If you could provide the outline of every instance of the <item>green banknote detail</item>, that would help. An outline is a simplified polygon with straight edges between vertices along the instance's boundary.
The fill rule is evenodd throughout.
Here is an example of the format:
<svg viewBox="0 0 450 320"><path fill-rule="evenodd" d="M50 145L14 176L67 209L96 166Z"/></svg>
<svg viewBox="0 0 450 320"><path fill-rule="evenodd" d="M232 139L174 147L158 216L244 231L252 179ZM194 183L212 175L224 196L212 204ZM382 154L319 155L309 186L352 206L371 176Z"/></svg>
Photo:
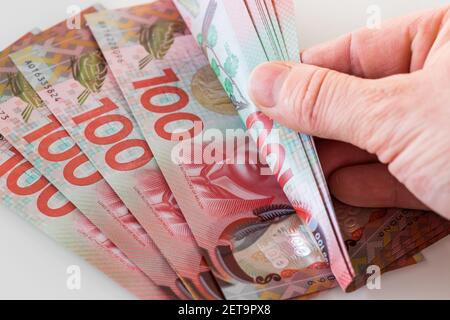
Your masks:
<svg viewBox="0 0 450 320"><path fill-rule="evenodd" d="M84 26L68 35L34 43L32 47L12 55L14 60L27 79L47 103L47 107L63 126L133 215L161 252L195 298L202 299L216 299L221 297L220 290L216 287L216 283L199 251L191 232L145 141L114 78L88 28ZM172 25L159 23L156 28L145 31L142 27L139 32L139 39L151 54L157 58L164 48L165 39L170 37ZM42 78L47 79L51 94L35 76L36 72L29 69L31 64L36 66ZM60 97L60 101L55 101L52 96ZM152 36L142 34L148 31Z"/></svg>

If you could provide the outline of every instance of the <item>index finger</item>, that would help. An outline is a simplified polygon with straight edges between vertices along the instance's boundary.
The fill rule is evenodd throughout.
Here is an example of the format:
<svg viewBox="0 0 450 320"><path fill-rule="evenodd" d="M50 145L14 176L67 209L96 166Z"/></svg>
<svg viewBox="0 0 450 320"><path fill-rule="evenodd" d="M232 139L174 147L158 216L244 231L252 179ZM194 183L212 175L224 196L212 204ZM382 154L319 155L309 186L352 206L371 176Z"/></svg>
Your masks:
<svg viewBox="0 0 450 320"><path fill-rule="evenodd" d="M391 20L383 23L380 29L363 28L359 30L341 37L336 40L303 51L301 55L302 62L365 78L373 79L380 78L402 73L407 73L422 69L441 27L443 21L450 11L450 5L442 8L430 10Z"/></svg>

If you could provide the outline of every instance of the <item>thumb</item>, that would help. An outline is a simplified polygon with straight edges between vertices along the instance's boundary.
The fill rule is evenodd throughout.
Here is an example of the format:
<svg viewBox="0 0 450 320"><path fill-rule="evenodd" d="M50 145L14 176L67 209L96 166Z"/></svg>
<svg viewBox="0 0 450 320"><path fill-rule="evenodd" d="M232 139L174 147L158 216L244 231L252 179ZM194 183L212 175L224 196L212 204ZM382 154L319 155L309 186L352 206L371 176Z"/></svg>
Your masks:
<svg viewBox="0 0 450 320"><path fill-rule="evenodd" d="M310 65L280 62L273 62L260 65L253 72L250 78L249 93L255 103L264 113L281 124L297 131L324 138L348 142L359 147L370 151L369 140L373 140L380 125L385 133L387 124L396 124L395 113L389 112L390 107L395 107L402 86L401 75L377 80L370 80L359 78L331 70ZM383 141L373 141L378 145ZM389 121L385 120L389 113Z"/></svg>

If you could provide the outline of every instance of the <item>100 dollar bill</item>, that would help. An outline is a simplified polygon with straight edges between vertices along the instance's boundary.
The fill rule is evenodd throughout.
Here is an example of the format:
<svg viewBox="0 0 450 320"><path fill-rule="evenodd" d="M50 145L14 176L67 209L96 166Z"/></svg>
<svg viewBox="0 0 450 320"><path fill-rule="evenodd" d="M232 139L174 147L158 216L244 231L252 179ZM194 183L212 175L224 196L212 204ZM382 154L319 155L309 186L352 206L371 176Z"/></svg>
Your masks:
<svg viewBox="0 0 450 320"><path fill-rule="evenodd" d="M145 230L193 295L197 299L220 299L221 294L201 254L189 228L177 204L158 167L151 151L141 133L113 76L87 26L82 24L81 28L61 37L44 39L21 51L14 53L11 57L24 76L75 141ZM36 73L37 69L41 78L48 79L48 85L52 87L51 93L45 89Z"/></svg>
<svg viewBox="0 0 450 320"><path fill-rule="evenodd" d="M342 287L346 287L352 280L355 273L341 234L315 149L311 138L283 127L260 112L248 96L248 79L253 69L261 63L274 60L286 60L297 61L299 56L298 42L294 25L294 5L292 0L271 1L267 0L238 0L234 1L216 0L198 1L194 0L178 1L174 0L197 42L200 50L206 55L212 67L253 138L257 142L259 150L265 157L290 202L303 211L302 217L313 234L318 245L331 265L332 270ZM198 3L198 10L194 13L189 4Z"/></svg>
<svg viewBox="0 0 450 320"><path fill-rule="evenodd" d="M140 27L129 28L129 21L125 19L120 20L118 17L122 15L130 18L130 12L123 10L121 12L111 13L105 17L106 13L100 13L101 19L92 16L89 19L93 20L92 26L101 46L104 50L108 61L113 66L112 70L115 72L132 108L144 129L147 138L152 140L149 143L156 147L158 160L166 164L170 168L170 161L173 166L173 159L169 159L169 149L172 157L174 148L178 145L177 140L180 136L180 132L183 128L183 120L188 132L199 133L204 137L212 129L217 129L222 132L221 138L227 129L242 129L242 125L236 119L236 115L230 102L224 95L214 78L218 73L213 64L213 74L210 69L204 67L192 54L198 53L198 51L190 50L186 50L182 62L178 62L171 53L169 48L164 57L156 58L155 52L150 49L153 44L154 49L158 47L158 43L149 43L149 53L138 45L133 44L132 38L137 39L136 29ZM159 64L158 67L162 69L161 65L166 66L165 73L165 77L154 78L160 80L170 78L166 71L173 66L183 66L185 71L188 64L194 62L195 75L191 77L191 94L202 108L188 107L182 109L192 111L192 113L167 114L163 112L164 108L157 112L156 93L152 95L151 92L157 92L150 90L146 91L145 98L149 96L155 100L145 105L141 111L136 107L140 103L144 104L144 95L140 98L134 94L134 87L129 84L134 80L130 78L129 74L143 78L150 72L145 70L148 64ZM382 233L383 237L375 237L378 232L386 227L396 219L395 212L390 213L375 221L371 221L371 223L363 223L366 228L359 230L358 247L349 247L352 265L355 271L355 275L352 279L366 274L365 269L373 259L376 253L382 251L392 238L398 237L404 235L393 231L389 233ZM217 195L213 196L213 192L209 191L209 197L212 197L218 204L223 194L220 189L229 191L230 187L225 185L218 187L218 183L211 181L212 174L205 179L206 184L212 185ZM200 158L202 158L204 152L209 153L213 150L219 150L209 141L205 144L201 137L197 137L191 141L200 141L200 143L194 143L193 149L200 150ZM149 26L148 29L142 27L140 33L139 44L145 48L143 35L157 34L157 30L163 32L164 28L159 29L157 28L160 24L149 19L154 25ZM178 188L180 192L174 193L180 197L186 197L186 190L190 188L195 189L195 185L199 183L199 179L193 183L189 182L187 186L180 186L180 181L173 177L172 188ZM171 101L169 97L162 95L165 93L170 96L174 89L172 88L179 85L175 82L168 85L157 88L162 96L160 100L166 103ZM164 130L174 132L178 129L175 141L163 143L151 138L154 134L157 138L170 137L171 133ZM199 165L192 167L199 172L215 172L212 166L206 166L204 162L203 167ZM193 190L191 195L195 200L202 199L202 195L206 194L204 190L199 191ZM208 226L208 223L214 223L203 218L201 222L193 222L194 226ZM139 54L134 53L133 58L129 60L124 58L123 52L134 52L135 49ZM179 180L180 175L177 170L164 170L165 175L176 175ZM379 266L384 267L393 263L396 259L382 260ZM351 211L352 207L346 207L344 211L340 210L340 214L338 218L343 219L347 211ZM197 233L201 236L208 234L206 227L201 227ZM232 68L234 58L229 58L225 64L228 68ZM198 132L185 121L190 121L194 124L198 122ZM214 202L211 198L210 200L205 201L207 207L214 207ZM220 155L227 157L227 162L232 153L234 155L236 150L231 150L230 154L226 156L226 152ZM170 41L174 40L175 45L182 32L178 32L178 35L173 39L169 37ZM151 15L158 7L152 7L153 11L149 8L145 12ZM280 29L286 29L289 24L280 22ZM144 7L129 8L135 13L141 8L144 12ZM185 74L185 78L180 81L185 83L190 76ZM162 62L156 62L151 60L167 60L167 65ZM229 196L226 200L232 204L233 199ZM319 165L314 170L318 172L321 174ZM204 182L200 188L207 190ZM171 119L171 123L163 123L167 119ZM359 211L366 211L367 215L369 218L369 209ZM144 121L147 116L151 122ZM206 253L207 256L215 256L210 253ZM148 123L153 123L153 128L148 125ZM189 48L185 44L182 49ZM194 208L194 212L198 212L198 208ZM253 265L257 264L257 261L252 261ZM190 106L196 105L190 101ZM292 51L287 47L286 52ZM246 135L240 134L241 139ZM143 70L136 71L136 67ZM213 116L208 118L208 113ZM190 175L184 174L186 178ZM233 202L238 206L237 201ZM305 144L309 140L305 139ZM225 169L222 174L226 174ZM144 33L147 29L148 34ZM215 177L217 182L220 180ZM139 81L140 84L145 81ZM152 112L156 114L149 115ZM218 161L224 161L224 158ZM208 245L204 244L202 248ZM194 203L191 199L190 203ZM236 215L235 219L239 219ZM211 242L209 238L207 242Z"/></svg>
<svg viewBox="0 0 450 320"><path fill-rule="evenodd" d="M208 62L170 1L159 1L148 5L112 11L103 11L86 17L91 28L126 98L135 118L138 122L179 205L227 298L289 298L334 286L334 278L320 249L272 175L262 175L269 172L267 166L258 159L256 146L246 134L243 125L232 104L224 92ZM188 151L176 159L172 155L178 154L177 149ZM229 140L225 136L228 130L237 134ZM200 162L191 161L189 154L194 158L201 156ZM245 161L247 155L257 161L252 163ZM210 160L202 158L206 154L214 154ZM218 141L212 133L218 134L224 139ZM242 163L236 162L239 158L245 159ZM233 152L224 152L227 147Z"/></svg>
<svg viewBox="0 0 450 320"><path fill-rule="evenodd" d="M141 299L171 299L170 295L156 285L147 277L94 225L79 211L27 161L5 140L1 137L0 142L0 203L19 215L71 251L82 257L119 284Z"/></svg>
<svg viewBox="0 0 450 320"><path fill-rule="evenodd" d="M22 217L70 250L84 258L118 283L140 298L145 299L167 299L171 297L159 288L147 277L96 227L79 211L13 147L0 134L0 203ZM17 71L7 57L8 54L27 46L31 43L33 36L30 32L2 52L3 59L0 63L0 101L4 102L12 97L12 89L6 80ZM0 117L6 117L3 113Z"/></svg>
<svg viewBox="0 0 450 320"><path fill-rule="evenodd" d="M143 230L117 196L94 168L85 156L56 119L51 115L43 102L6 55L10 52L3 52L0 59L0 82L3 86L3 100L7 100L0 106L1 112L0 131L11 144L21 153L91 221L155 283L173 297L186 298L190 297L181 282ZM65 22L37 36L45 38L55 34L55 30L65 30Z"/></svg>

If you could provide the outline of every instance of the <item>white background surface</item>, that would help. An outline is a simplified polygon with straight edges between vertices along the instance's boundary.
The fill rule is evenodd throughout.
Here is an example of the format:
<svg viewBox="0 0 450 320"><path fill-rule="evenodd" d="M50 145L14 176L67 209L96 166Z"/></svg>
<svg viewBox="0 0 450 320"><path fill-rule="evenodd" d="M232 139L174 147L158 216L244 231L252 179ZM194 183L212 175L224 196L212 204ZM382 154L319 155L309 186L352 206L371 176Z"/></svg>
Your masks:
<svg viewBox="0 0 450 320"><path fill-rule="evenodd" d="M4 208L0 208L0 299L133 299L132 295L78 257L65 250L32 226ZM308 47L366 25L367 17L366 9L371 5L378 5L381 9L382 19L386 19L420 9L433 7L450 3L448 0L303 0L297 0L298 6L297 10L299 31L303 47ZM450 236L424 251L426 262L384 275L381 280L382 290L361 289L351 294L344 294L338 288L319 295L324 299L450 299ZM3 1L0 13L0 48L6 47L18 37L36 27L44 29L66 18L66 7L75 4L83 8L97 2L86 0L43 0L37 1L25 0ZM82 275L81 290L69 291L66 286L67 275L66 270L69 265L77 265L81 267ZM114 8L147 2L145 1L115 0L98 1L108 8Z"/></svg>

